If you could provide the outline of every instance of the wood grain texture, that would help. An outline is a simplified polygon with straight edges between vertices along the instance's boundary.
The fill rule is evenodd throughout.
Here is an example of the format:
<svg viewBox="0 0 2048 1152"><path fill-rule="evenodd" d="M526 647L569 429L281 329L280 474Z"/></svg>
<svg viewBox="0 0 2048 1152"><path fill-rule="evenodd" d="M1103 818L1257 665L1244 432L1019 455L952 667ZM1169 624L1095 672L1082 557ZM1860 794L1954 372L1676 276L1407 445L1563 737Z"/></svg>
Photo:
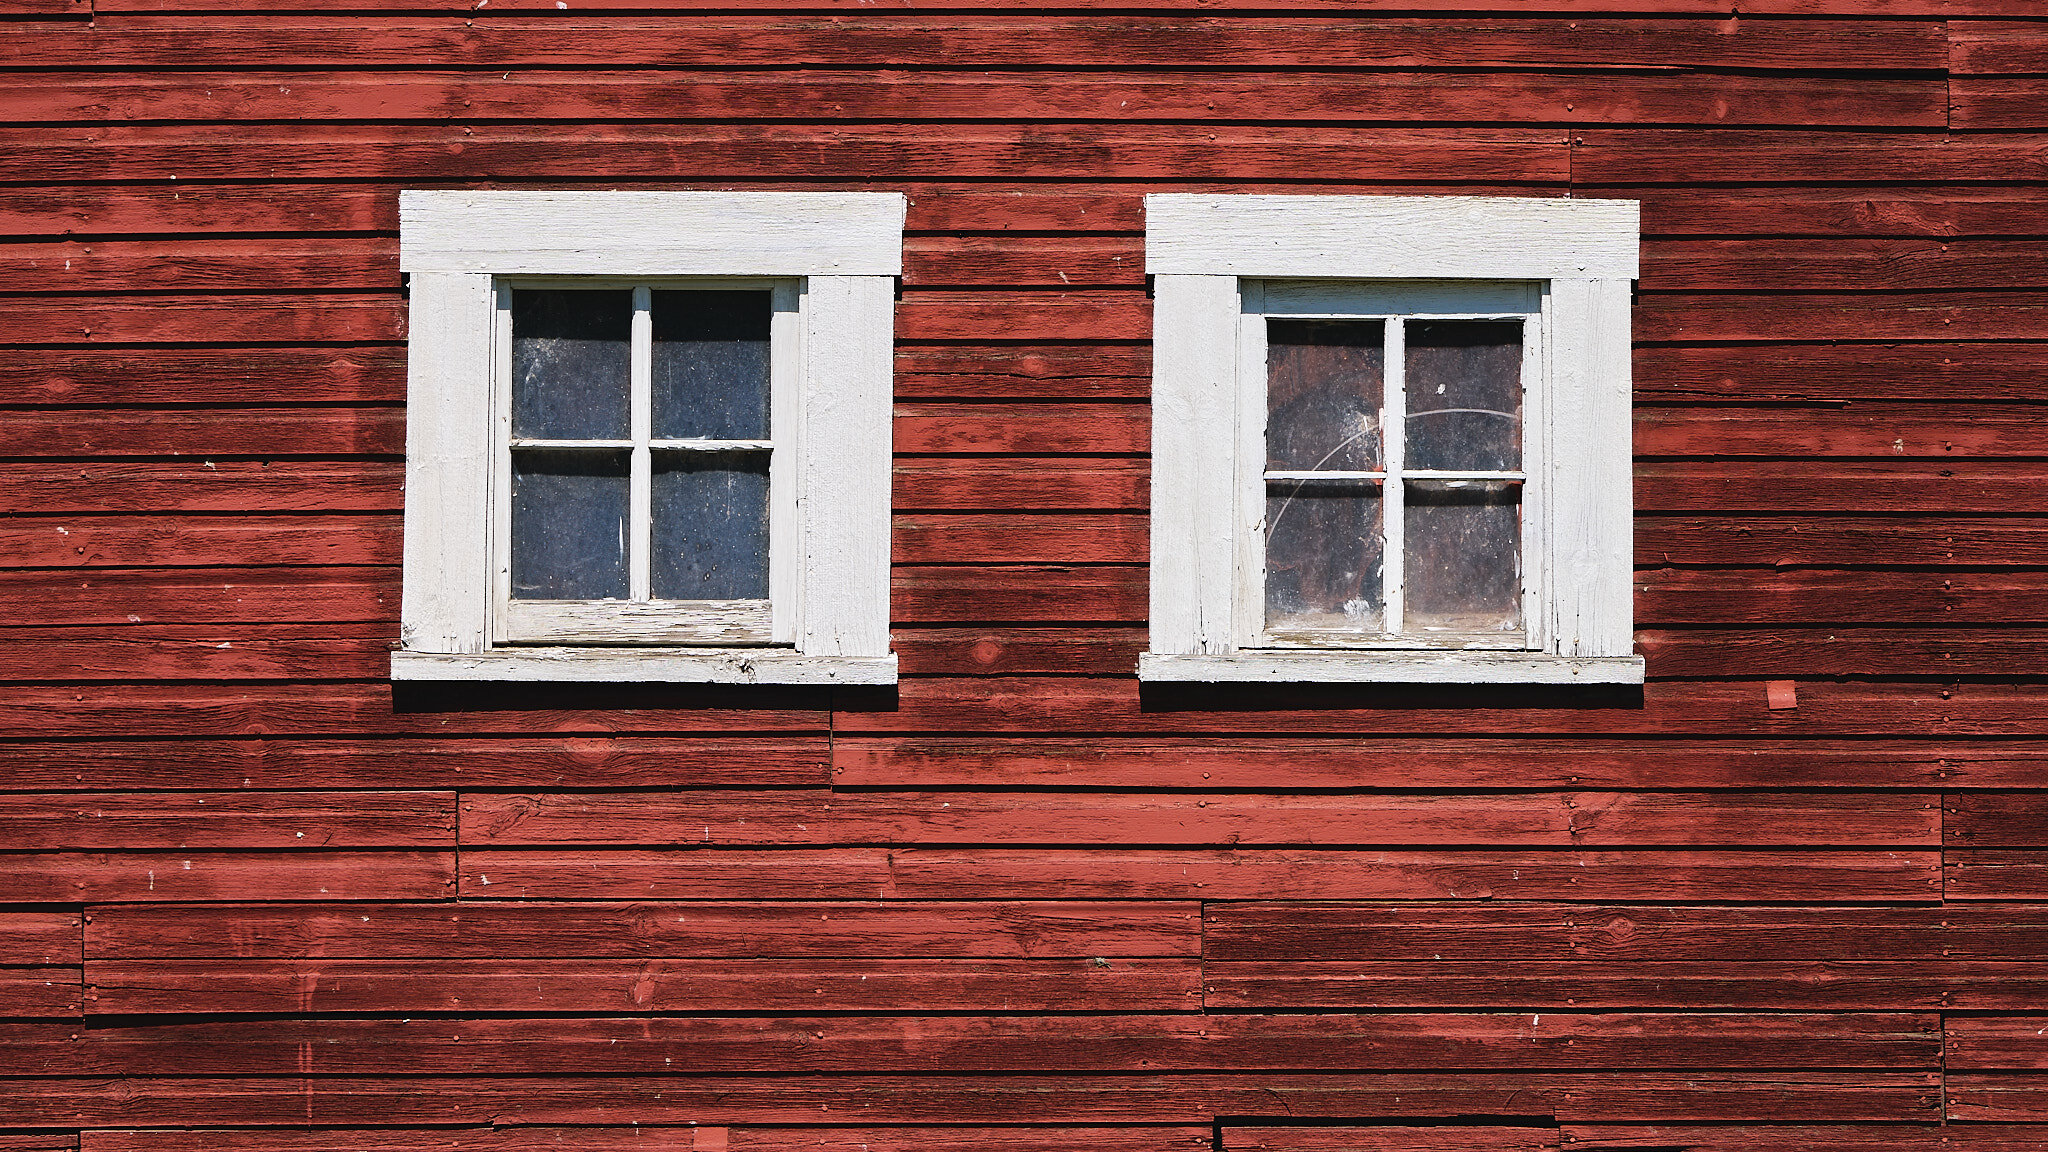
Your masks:
<svg viewBox="0 0 2048 1152"><path fill-rule="evenodd" d="M1069 1148L1100 1152L1144 1152L1151 1149L1192 1149L1208 1145L1210 1134L1206 1129L1146 1127L948 1128L702 1128L692 1125L662 1128L621 1127L395 1130L350 1130L319 1132L92 1132L87 1138L91 1152L165 1152L249 1146L288 1152L592 1152L616 1148L647 1152L703 1152L720 1146L752 1152L838 1152L842 1150L970 1152L981 1148L1006 1152L1058 1152Z"/></svg>

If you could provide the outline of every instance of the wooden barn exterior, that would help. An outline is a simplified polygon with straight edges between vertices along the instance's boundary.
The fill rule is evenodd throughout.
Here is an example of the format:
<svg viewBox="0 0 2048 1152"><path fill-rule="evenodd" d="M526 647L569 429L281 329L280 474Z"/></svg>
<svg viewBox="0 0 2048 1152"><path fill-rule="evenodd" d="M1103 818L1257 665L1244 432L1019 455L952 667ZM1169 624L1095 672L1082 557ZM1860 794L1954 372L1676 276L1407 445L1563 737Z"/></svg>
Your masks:
<svg viewBox="0 0 2048 1152"><path fill-rule="evenodd" d="M2048 1149L2048 22L2037 0L1077 0L1039 11L996 0L738 0L593 9L582 0L0 0L0 343L0 596L0 1151L632 1149L708 1152L1477 1152L1495 1149ZM893 432L887 591L893 672L853 684L400 679L402 553L430 545L406 480L429 280L401 249L401 192L900 193L900 277L860 298L893 310ZM1152 404L1169 290L1147 195L1637 201L1640 271L1616 281L1633 388L1633 684L1140 683L1154 593L1152 445L1186 414Z"/></svg>

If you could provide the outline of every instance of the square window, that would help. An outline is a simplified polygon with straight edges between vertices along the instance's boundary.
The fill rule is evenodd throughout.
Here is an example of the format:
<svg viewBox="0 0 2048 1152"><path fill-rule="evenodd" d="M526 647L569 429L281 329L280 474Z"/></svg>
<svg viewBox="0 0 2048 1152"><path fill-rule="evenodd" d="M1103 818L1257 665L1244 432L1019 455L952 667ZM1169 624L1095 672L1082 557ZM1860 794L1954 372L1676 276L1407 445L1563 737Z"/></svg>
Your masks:
<svg viewBox="0 0 2048 1152"><path fill-rule="evenodd" d="M403 646L392 661L398 679L621 680L771 683L894 683L887 628L889 438L894 278L900 269L904 198L891 193L406 192L401 199L401 261L412 279Z"/></svg>
<svg viewBox="0 0 2048 1152"><path fill-rule="evenodd" d="M1151 644L1139 667L1144 680L1639 683L1643 661L1632 653L1628 306L1637 244L1634 202L1462 198L1166 195L1148 197L1148 266L1155 280L1154 462Z"/></svg>

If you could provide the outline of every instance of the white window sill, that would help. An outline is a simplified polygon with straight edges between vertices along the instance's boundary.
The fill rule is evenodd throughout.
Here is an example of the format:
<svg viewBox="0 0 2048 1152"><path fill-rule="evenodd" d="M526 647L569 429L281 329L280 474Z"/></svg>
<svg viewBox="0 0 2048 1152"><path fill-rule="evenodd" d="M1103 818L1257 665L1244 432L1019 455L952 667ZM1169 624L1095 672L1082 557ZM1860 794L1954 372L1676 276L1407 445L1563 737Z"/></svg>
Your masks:
<svg viewBox="0 0 2048 1152"><path fill-rule="evenodd" d="M708 650L668 648L531 647L474 654L447 654L399 651L392 654L391 679L414 681L588 682L822 685L894 685L898 679L897 656L807 656L786 650L764 649Z"/></svg>
<svg viewBox="0 0 2048 1152"><path fill-rule="evenodd" d="M1569 657L1530 652L1445 651L1441 652L1325 651L1242 651L1233 655L1142 654L1139 662L1139 680L1149 682L1387 683L1392 684L1642 684L1646 662L1641 656Z"/></svg>

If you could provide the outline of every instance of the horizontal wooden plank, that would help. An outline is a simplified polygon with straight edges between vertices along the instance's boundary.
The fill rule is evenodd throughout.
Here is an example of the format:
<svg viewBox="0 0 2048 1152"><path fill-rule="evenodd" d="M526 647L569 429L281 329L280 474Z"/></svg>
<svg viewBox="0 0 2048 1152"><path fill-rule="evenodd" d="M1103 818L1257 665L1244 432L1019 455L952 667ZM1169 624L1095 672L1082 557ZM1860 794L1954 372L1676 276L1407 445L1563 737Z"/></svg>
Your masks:
<svg viewBox="0 0 2048 1152"><path fill-rule="evenodd" d="M1142 515L1088 514L1009 514L955 515L903 514L893 519L891 559L898 565L962 563L992 564L1085 563L1143 563L1147 553L1148 520ZM0 520L0 541L6 540L7 524Z"/></svg>
<svg viewBox="0 0 2048 1152"><path fill-rule="evenodd" d="M1248 796L1228 794L909 792L824 793L635 792L613 793L465 794L461 800L461 844L468 846L651 844L727 845L948 844L1577 845L1910 846L1940 843L1941 798L1927 793L1532 793L1468 796Z"/></svg>
<svg viewBox="0 0 2048 1152"><path fill-rule="evenodd" d="M1847 628L1832 626L1776 629L1739 628L1641 629L1636 634L1636 649L1647 659L1650 676L1691 677L1779 675L1794 677L1890 676L2048 676L2048 628Z"/></svg>
<svg viewBox="0 0 2048 1152"><path fill-rule="evenodd" d="M1951 847L1944 852L1942 889L1945 899L1997 901L2014 900L2048 900L2048 851L2036 849L1967 849Z"/></svg>
<svg viewBox="0 0 2048 1152"><path fill-rule="evenodd" d="M2048 423L2042 409L1988 404L1963 406L1950 402L1916 405L1867 402L1814 408L1636 407L1634 415L1635 453L1645 456L1835 456L1947 458L1960 457L2039 456L2043 426Z"/></svg>
<svg viewBox="0 0 2048 1152"><path fill-rule="evenodd" d="M1739 239L1675 239L1647 241L1643 246L1641 288L1668 292L1725 289L1748 291L1881 291L1971 288L2033 287L2035 282L2025 270L2040 263L2048 247L2040 240L1926 238L1922 239L1804 239L1747 237Z"/></svg>
<svg viewBox="0 0 2048 1152"><path fill-rule="evenodd" d="M269 408L89 409L51 408L0 411L0 453L11 456L308 456L329 458L360 455L402 456L404 449L404 411L394 408Z"/></svg>
<svg viewBox="0 0 2048 1152"><path fill-rule="evenodd" d="M0 298L12 318L7 339L15 344L83 346L205 342L300 345L318 342L394 341L404 337L403 306L394 294L353 295L331 293L306 295L296 300L275 296L48 297L18 296Z"/></svg>
<svg viewBox="0 0 2048 1152"><path fill-rule="evenodd" d="M67 967L0 967L0 1018L76 1018L83 1012L79 969ZM6 1145L0 1143L0 1152L4 1152Z"/></svg>
<svg viewBox="0 0 2048 1152"><path fill-rule="evenodd" d="M102 685L16 688L0 698L0 734L38 738L102 740L111 737L261 737L333 735L352 738L404 734L440 737L492 733L524 735L547 730L561 739L579 735L602 737L617 733L750 732L824 731L827 718L820 693L806 690L736 692L715 686L693 687L682 701L674 692L612 685L602 691L557 685L533 694L495 685L485 696L464 688L403 694L395 708L392 686L382 683L241 685Z"/></svg>
<svg viewBox="0 0 2048 1152"><path fill-rule="evenodd" d="M10 1075L119 1075L174 1065L188 1074L648 1074L676 1065L699 1072L1094 1071L1542 1068L1925 1068L1940 1059L1940 1017L1927 1013L1809 1014L1476 1014L1174 1015L1055 1017L734 1017L248 1020L75 1030L58 1025L19 1024L0 1039L0 1066Z"/></svg>
<svg viewBox="0 0 2048 1152"><path fill-rule="evenodd" d="M2029 792L1958 792L1943 796L1943 830L1945 841L1954 845L1984 847L2048 847L2048 795Z"/></svg>
<svg viewBox="0 0 2048 1152"><path fill-rule="evenodd" d="M1952 75L1950 79L1951 123L1959 129L1983 130L2039 130L2048 127L2048 100L2043 100L2038 76L2006 76ZM2048 60L2048 52L2044 52L2041 59Z"/></svg>
<svg viewBox="0 0 2048 1152"><path fill-rule="evenodd" d="M0 128L0 179L19 182L124 181L174 176L180 181L237 180L258 169L270 178L447 183L490 179L582 182L601 170L605 181L647 179L869 181L983 179L1227 179L1396 181L1563 184L1573 163L1562 127L1361 128L1356 126L976 125L935 134L925 125L820 128L812 125L458 125L446 124L268 126L236 135L232 147L223 147L215 128L191 125ZM668 53L621 22L603 26L632 45L605 51ZM532 29L536 43L563 44L565 23L550 18ZM90 52L101 67L116 64L119 48L95 35ZM332 28L309 28L311 44L337 44ZM205 63L177 48L178 67ZM265 22L264 33L289 34L281 23ZM1016 67L1012 41L1001 68ZM235 48L237 63L259 48ZM965 338L987 339L988 328ZM826 42L846 42L834 31Z"/></svg>
<svg viewBox="0 0 2048 1152"><path fill-rule="evenodd" d="M1780 851L1755 849L1596 851L1580 850L1166 849L936 848L814 850L472 849L462 852L461 894L467 898L534 899L1026 899L1051 892L1080 899L1335 900L1517 899L1522 900L1784 900L1842 902L1933 900L1940 896L1939 853L1907 850Z"/></svg>
<svg viewBox="0 0 2048 1152"><path fill-rule="evenodd" d="M1970 1149L1985 1152L2017 1152L2038 1146L2047 1131L2020 1125L1959 1124L1934 1127L1824 1125L1808 1127L1774 1126L1739 1126L1704 1128L1648 1128L1578 1125L1565 1127L1568 1146L1578 1149L1639 1149L1653 1147L1681 1152L1761 1152L1765 1149L1796 1147L1806 1152L1862 1152L1873 1149L1894 1149L1903 1152L1937 1152L1944 1149Z"/></svg>
<svg viewBox="0 0 2048 1152"><path fill-rule="evenodd" d="M1638 619L1646 624L1835 624L1918 623L1950 626L2018 624L2048 620L2048 574L2026 571L1874 569L1852 570L1805 569L1782 571L1743 569L1714 570L1659 568L1635 572Z"/></svg>
<svg viewBox="0 0 2048 1152"><path fill-rule="evenodd" d="M455 844L456 798L453 792L244 792L0 794L0 839L11 849L64 849L433 847Z"/></svg>
<svg viewBox="0 0 2048 1152"><path fill-rule="evenodd" d="M895 627L891 639L903 675L999 675L1062 674L1130 675L1147 643L1143 628L1096 624L1077 627Z"/></svg>
<svg viewBox="0 0 2048 1152"><path fill-rule="evenodd" d="M846 788L997 787L1242 790L1393 788L1714 788L2029 787L2039 778L2048 752L2036 745L1993 742L1694 740L1679 742L1581 738L1481 740L1257 737L1051 737L1030 733L997 736L868 736L849 734L834 739L832 779Z"/></svg>
<svg viewBox="0 0 2048 1152"><path fill-rule="evenodd" d="M401 521L395 515L157 515L0 517L0 547L18 567L66 567L291 566L396 565L400 558Z"/></svg>
<svg viewBox="0 0 2048 1152"><path fill-rule="evenodd" d="M16 911L0 912L0 966L44 967L79 963L82 955L82 921L79 913Z"/></svg>
<svg viewBox="0 0 2048 1152"><path fill-rule="evenodd" d="M1754 234L1785 236L2024 236L2036 233L2042 191L2029 187L1921 187L1860 181L1850 185L1805 187L1690 184L1684 187L1615 185L1601 188L1599 195L1642 201L1644 236L1738 236ZM1950 76L1952 99L1967 78Z"/></svg>
<svg viewBox="0 0 2048 1152"><path fill-rule="evenodd" d="M195 293L258 290L284 283L298 283L313 291L379 290L390 292L400 289L396 242L390 238L93 240L10 244L0 249L0 293L60 292L119 293L144 285L163 290Z"/></svg>
<svg viewBox="0 0 2048 1152"><path fill-rule="evenodd" d="M2023 0L1758 0L1743 12L1754 14L1845 17L2026 16L2032 13ZM1521 15L1619 13L1649 13L1726 16L1723 0L1542 0L1512 9ZM1216 0L1203 6L1203 11L1333 11L1406 13L1412 10L1412 0ZM468 6L456 0L262 0L262 11L399 11L413 13L451 9L468 13ZM877 0L856 5L843 0L724 0L712 7L720 11L862 13L916 8L915 0ZM259 7L257 0L110 0L109 12L234 11ZM1150 12L1185 14L1184 8L1157 0L1134 4L1126 0L1074 0L1062 7L1078 11L1108 9L1123 13ZM1435 11L1498 14L1504 7L1498 0L1437 0ZM636 11L693 10L709 6L702 0L641 0ZM948 6L959 11L1010 10L998 0L963 0ZM545 0L505 0L510 10L546 10L552 6ZM23 0L34 6L55 0Z"/></svg>
<svg viewBox="0 0 2048 1152"><path fill-rule="evenodd" d="M678 959L575 960L131 961L94 962L88 971L87 1009L97 1013L265 1013L288 1014L383 1012L635 1013L843 1011L866 1012L1192 1012L1201 1009L1200 963L1193 959L1079 959L906 959L902 960Z"/></svg>
<svg viewBox="0 0 2048 1152"><path fill-rule="evenodd" d="M2048 1016L2033 1015L1995 1016L1956 1016L1944 1017L1944 1067L1965 1070L2012 1069L2036 1071L2048 1069L2048 1045L2041 1038L2048 1033Z"/></svg>
<svg viewBox="0 0 2048 1152"><path fill-rule="evenodd" d="M0 854L0 901L22 903L155 902L276 900L291 901L436 899L453 894L455 863L453 852L387 850L223 852L208 850L173 853L139 851L14 853Z"/></svg>
<svg viewBox="0 0 2048 1152"><path fill-rule="evenodd" d="M1970 1123L1993 1122L2048 1122L2048 1077L2038 1073L1972 1073L1960 1072L1944 1075L1944 1100L1948 1119Z"/></svg>
<svg viewBox="0 0 2048 1152"><path fill-rule="evenodd" d="M1913 133L1754 132L1737 129L1694 129L1683 134L1630 128L1588 128L1574 133L1574 182L1592 185L1690 184L1700 179L1703 158L1713 157L1712 179L1721 183L1883 183L1917 181L2023 181L2039 179L2038 140L2017 134L1945 137Z"/></svg>
<svg viewBox="0 0 2048 1152"><path fill-rule="evenodd" d="M898 341L896 357L896 395L902 399L1008 399L1145 400L1150 397L1150 342L1066 344L1055 342L1038 345L956 343L925 345ZM1091 213L1112 217L1123 230L1142 231L1142 200L1134 196L1105 199L1093 195L1057 198L1060 202L1080 201L1070 212L1084 220ZM992 193L985 196L944 195L911 205L911 211L962 201L974 204L992 203L987 220L975 220L986 227L1001 227L1011 200L1040 201L1055 197L1022 193ZM1056 222L1031 219L1026 226ZM1060 227L1075 227L1074 223L1062 220Z"/></svg>
<svg viewBox="0 0 2048 1152"><path fill-rule="evenodd" d="M1510 1127L1461 1123L1422 1127L1399 1125L1359 1127L1339 1126L1274 1126L1220 1127L1218 1146L1224 1152L1349 1152L1365 1148L1377 1152L1538 1152L1562 1147L1562 1134L1556 1126L1536 1125Z"/></svg>
<svg viewBox="0 0 2048 1152"><path fill-rule="evenodd" d="M0 390L11 402L62 405L142 405L211 404L221 405L396 404L404 398L404 350L387 347L327 347L301 348L254 346L234 349L125 348L90 351L22 348L11 350L0 370Z"/></svg>
<svg viewBox="0 0 2048 1152"><path fill-rule="evenodd" d="M24 74L0 101L0 119L16 122L435 120L455 110L474 119L648 120L734 122L786 118L791 107L827 108L836 116L883 122L990 120L1303 122L1362 121L1847 125L1877 127L1939 126L1945 123L1944 90L1940 76L1816 76L1790 72L1759 75L1499 72L1406 74L1205 72L967 74L920 70L878 85L870 73L823 69L812 72L565 72L525 70L492 84L474 84L468 74L429 72L380 77L374 83L337 73L206 72L181 85L159 76L90 72ZM1217 23L1224 35L1258 25Z"/></svg>
<svg viewBox="0 0 2048 1152"><path fill-rule="evenodd" d="M1637 512L1954 513L2011 512L2014 493L2048 482L2048 467L2035 462L1956 460L1921 461L1775 460L1765 469L1752 461L1692 460L1637 461L1634 466Z"/></svg>
<svg viewBox="0 0 2048 1152"><path fill-rule="evenodd" d="M1952 72L1964 75L2048 72L2048 34L2034 21L2001 21L1959 25L1951 35L1948 65Z"/></svg>
<svg viewBox="0 0 2048 1152"><path fill-rule="evenodd" d="M894 621L908 623L1055 622L1100 622L1143 623L1147 610L1144 568L1049 565L1005 567L896 567L891 574L891 616Z"/></svg>
<svg viewBox="0 0 2048 1152"><path fill-rule="evenodd" d="M1638 346L1634 351L1633 386L1639 396L1663 401L1754 402L1809 401L1975 399L1994 401L2037 401L2048 397L2048 372L2027 344L1947 341L1936 343L1877 343L1781 344L1765 349L1742 345ZM1871 372L1872 364L1883 364L1883 372Z"/></svg>
<svg viewBox="0 0 2048 1152"><path fill-rule="evenodd" d="M90 626L312 622L390 623L398 613L398 572L389 567L254 567L237 569L189 568L147 569L28 569L0 574L0 612L15 620L32 620L45 627Z"/></svg>
<svg viewBox="0 0 2048 1152"><path fill-rule="evenodd" d="M1788 566L1841 567L1968 566L2001 567L2048 565L2048 522L2021 516L2004 517L1760 516L1719 515L1661 516L1638 516L1635 535L1638 566L1684 565L1721 566L1734 562Z"/></svg>
<svg viewBox="0 0 2048 1152"><path fill-rule="evenodd" d="M2048 335L2048 295L2027 291L1954 290L1919 293L1736 295L1646 293L1638 299L1633 332L1637 340L1665 342L1839 340L1982 341L2004 339L2040 339ZM1113 319L1106 314L1098 323L1108 324Z"/></svg>
<svg viewBox="0 0 2048 1152"><path fill-rule="evenodd" d="M1886 962L2038 961L2048 934L2048 915L2032 905L1983 905L1942 908L1599 906L1556 904L1268 904L1208 905L1205 909L1205 956L1212 962L1279 962L1562 963L1693 964L1876 961Z"/></svg>
<svg viewBox="0 0 2048 1152"><path fill-rule="evenodd" d="M1797 709L1769 709L1762 682L1653 682L1628 699L1489 689L1455 710L1446 706L1458 693L1389 686L1363 701L1355 690L1291 685L1278 692L1192 690L1158 698L1172 707L1147 706L1135 682L1103 679L1041 679L1036 678L908 679L900 687L896 711L841 712L834 727L845 734L904 732L995 732L1041 735L1064 731L1127 734L1261 732L1294 734L1583 736L1664 733L1721 737L1879 735L1895 738L2044 735L2043 689L2029 684L1810 683L1801 685ZM44 712L44 722L54 729L65 714L62 700ZM0 700L0 722L7 718L7 703Z"/></svg>
<svg viewBox="0 0 2048 1152"><path fill-rule="evenodd" d="M199 909L140 906L93 909L85 924L93 961L157 959L338 959L449 958L543 960L582 958L918 958L1002 959L1188 957L1200 954L1200 909L1194 904L1034 900L1017 904L940 900L915 903L640 904L506 903L234 906Z"/></svg>
<svg viewBox="0 0 2048 1152"><path fill-rule="evenodd" d="M1189 1151L1210 1146L1211 1132L1206 1128L1111 1127L949 1128L886 1128L632 1127L424 1129L356 1129L313 1131L94 1131L81 1134L86 1152L209 1152L216 1149L259 1148L272 1152L608 1152L611 1148L639 1152L706 1152L722 1144L731 1152L1019 1152L1152 1152L1161 1148Z"/></svg>
<svg viewBox="0 0 2048 1152"><path fill-rule="evenodd" d="M348 638L264 638L232 641L179 639L136 635L86 638L44 636L0 635L0 681L247 681L372 679L389 674L391 642L387 624L370 625L379 635ZM335 630L350 630L350 625L333 625Z"/></svg>
<svg viewBox="0 0 2048 1152"><path fill-rule="evenodd" d="M247 513L256 512L393 512L402 505L403 467L395 462L342 464L301 461L193 461L140 463L90 461L56 467L46 462L0 463L0 512L45 514L173 511Z"/></svg>
<svg viewBox="0 0 2048 1152"><path fill-rule="evenodd" d="M893 506L898 513L924 511L1054 510L1067 511L1121 511L1146 509L1149 496L1149 469L1145 461L1094 457L1006 457L982 459L910 458L898 460L894 465Z"/></svg>
<svg viewBox="0 0 2048 1152"><path fill-rule="evenodd" d="M1150 406L1142 404L1006 403L998 405L921 403L897 406L893 425L895 451L910 454L973 454L1006 453L1053 455L1070 453L1127 454L1150 451Z"/></svg>
<svg viewBox="0 0 2048 1152"><path fill-rule="evenodd" d="M1187 16L1127 18L1030 14L943 17L865 13L824 22L758 17L602 21L507 15L466 25L447 18L357 18L354 35L342 41L318 18L266 22L258 27L228 18L167 21L138 17L117 22L95 35L91 46L31 27L10 38L16 68L237 68L252 60L318 65L479 68L662 65L691 60L717 61L721 66L784 67L796 61L814 65L994 67L1320 67L1335 59L1383 67L1703 65L1771 69L1942 69L1949 59L1941 28L1925 22L1764 21L1732 27L1687 20L1358 19L1333 16L1232 20Z"/></svg>
<svg viewBox="0 0 2048 1152"><path fill-rule="evenodd" d="M260 735L249 739L174 738L161 740L16 743L7 748L7 779L17 788L185 789L285 789L315 787L355 789L600 786L737 787L820 786L827 782L830 754L826 735L660 736L531 736L470 740L421 734L403 741L376 739L297 740Z"/></svg>
<svg viewBox="0 0 2048 1152"><path fill-rule="evenodd" d="M1941 1079L1932 1072L1849 1071L1695 1071L1679 1073L1608 1069L1595 1072L1320 1074L1035 1075L692 1077L674 1072L657 1076L463 1077L142 1077L114 1080L46 1078L0 1080L0 1122L159 1129L168 1124L302 1129L315 1126L625 1124L843 1124L852 1117L865 1124L1203 1124L1206 1117L1270 1117L1284 1103L1287 1116L1342 1119L1542 1115L1567 1120L1647 1123L1780 1122L1931 1122L1940 1118Z"/></svg>
<svg viewBox="0 0 2048 1152"><path fill-rule="evenodd" d="M1394 1008L1558 1008L1572 1010L1615 1008L1853 1010L2023 1009L2038 1005L2048 989L2048 964L1960 962L1934 957L1885 962L1711 960L1686 962L1493 960L1431 961L1209 961L1204 968L1205 1005L1211 1009Z"/></svg>

